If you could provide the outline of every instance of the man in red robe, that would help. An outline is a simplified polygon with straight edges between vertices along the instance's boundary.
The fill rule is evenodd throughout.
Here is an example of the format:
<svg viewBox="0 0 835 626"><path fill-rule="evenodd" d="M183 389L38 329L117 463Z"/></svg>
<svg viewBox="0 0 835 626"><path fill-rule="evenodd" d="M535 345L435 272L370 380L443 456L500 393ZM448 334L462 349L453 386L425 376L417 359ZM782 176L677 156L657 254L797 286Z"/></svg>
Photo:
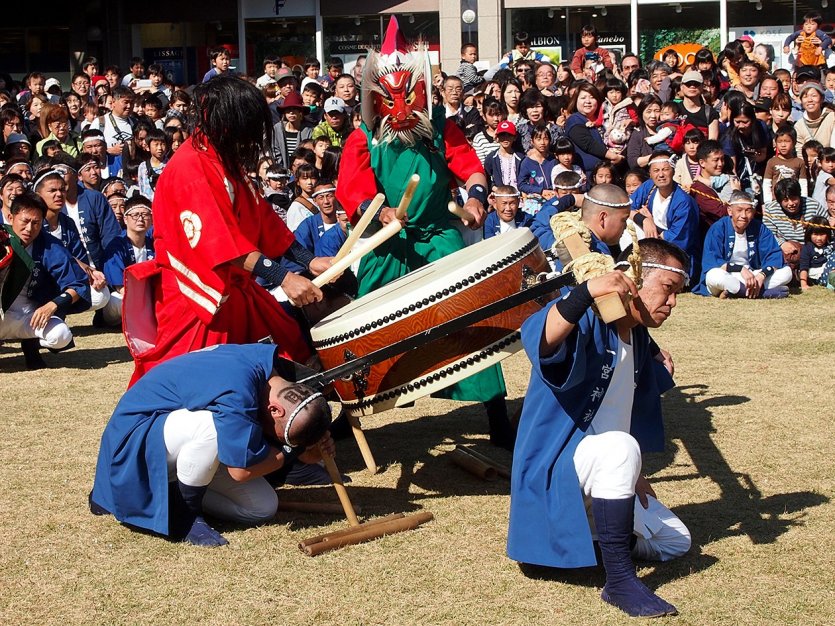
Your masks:
<svg viewBox="0 0 835 626"><path fill-rule="evenodd" d="M157 259L129 267L125 276L124 332L136 365L131 385L156 364L182 354L216 344L256 342L269 336L278 345L283 356L302 363L311 356L311 350L294 318L255 279L281 286L290 299L299 306L321 300L321 291L307 279L288 271L277 262L282 256L309 269L312 274L319 274L329 265L330 259L316 258L301 246L249 180L246 172L254 171L263 147L271 142L272 119L265 101L256 88L235 77L217 77L195 89L196 129L171 160L159 180L153 205Z"/></svg>

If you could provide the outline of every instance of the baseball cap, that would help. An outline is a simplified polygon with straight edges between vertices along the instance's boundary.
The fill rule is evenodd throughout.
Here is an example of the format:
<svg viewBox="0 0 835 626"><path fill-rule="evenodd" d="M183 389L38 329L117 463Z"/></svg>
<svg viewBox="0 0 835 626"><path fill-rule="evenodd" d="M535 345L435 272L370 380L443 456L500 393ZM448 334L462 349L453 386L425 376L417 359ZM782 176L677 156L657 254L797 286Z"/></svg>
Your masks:
<svg viewBox="0 0 835 626"><path fill-rule="evenodd" d="M739 41L746 41L750 43L755 43L753 38L749 35L743 35L738 38Z"/></svg>
<svg viewBox="0 0 835 626"><path fill-rule="evenodd" d="M30 142L24 134L20 133L12 132L8 137L6 141L7 146L17 143L24 143L31 146Z"/></svg>
<svg viewBox="0 0 835 626"><path fill-rule="evenodd" d="M683 74L681 81L682 84L685 84L689 82L695 82L701 84L703 83L703 77L700 71L693 70L689 70Z"/></svg>
<svg viewBox="0 0 835 626"><path fill-rule="evenodd" d="M45 82L45 88L44 86L45 91L48 91L51 87L56 86L60 88L61 88L61 85L59 81L55 78L48 78Z"/></svg>
<svg viewBox="0 0 835 626"><path fill-rule="evenodd" d="M331 97L326 100L323 107L325 113L330 113L335 112L346 113L347 109L344 100L338 97Z"/></svg>
<svg viewBox="0 0 835 626"><path fill-rule="evenodd" d="M294 74L287 68L283 68L278 70L275 77L275 81L280 85L284 82L291 80L298 82L298 80Z"/></svg>
<svg viewBox="0 0 835 626"><path fill-rule="evenodd" d="M772 104L772 99L767 97L760 97L755 101L753 105L755 110L767 112L770 111Z"/></svg>
<svg viewBox="0 0 835 626"><path fill-rule="evenodd" d="M516 136L517 132L515 125L511 122L506 119L498 124L496 131L496 134L504 133Z"/></svg>

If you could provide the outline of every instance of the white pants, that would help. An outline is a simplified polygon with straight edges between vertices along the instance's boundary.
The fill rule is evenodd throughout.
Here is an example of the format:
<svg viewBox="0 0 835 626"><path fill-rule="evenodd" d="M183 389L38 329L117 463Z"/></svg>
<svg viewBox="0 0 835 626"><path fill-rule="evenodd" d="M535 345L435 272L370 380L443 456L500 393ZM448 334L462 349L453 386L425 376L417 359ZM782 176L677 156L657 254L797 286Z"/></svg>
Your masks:
<svg viewBox="0 0 835 626"><path fill-rule="evenodd" d="M117 325L121 322L122 316L122 305L123 295L116 291L110 292L109 301L106 304L102 309L102 313L105 323L109 325Z"/></svg>
<svg viewBox="0 0 835 626"><path fill-rule="evenodd" d="M90 288L91 296L91 306L90 310L96 311L105 307L109 302L111 295L109 290L106 286L101 290Z"/></svg>
<svg viewBox="0 0 835 626"><path fill-rule="evenodd" d="M711 295L717 296L724 291L735 294L745 295L746 290L744 280L739 272L730 273L720 268L712 268L706 274L705 279L706 285ZM792 278L792 272L790 267L786 266L775 271L771 276L767 277L763 285L763 289L771 289L786 285L788 285Z"/></svg>
<svg viewBox="0 0 835 626"><path fill-rule="evenodd" d="M39 306L21 294L14 301L0 322L0 340L7 339L25 339L38 338L42 347L57 350L64 348L72 341L72 334L67 324L60 318L56 316L51 317L44 328L35 330L31 326L32 316Z"/></svg>
<svg viewBox="0 0 835 626"><path fill-rule="evenodd" d="M273 487L263 478L255 478L245 482L236 482L230 475L226 467L218 462L217 436L211 412L206 410L194 411L181 409L172 412L167 416L164 427L164 438L167 454L169 481L178 480L187 485L196 487L209 486L203 501L203 511L217 518L244 524L256 524L268 522L275 516L278 504L278 497Z"/></svg>
<svg viewBox="0 0 835 626"><path fill-rule="evenodd" d="M574 453L574 465L584 496L589 521L594 533L594 524L591 512L591 498L624 499L635 495L635 485L640 475L641 465L640 447L635 439L626 432L610 431L584 437ZM648 496L648 508L644 509L639 500L635 500L634 530L637 540L633 552L634 557L646 560L667 561L682 555L690 549L691 537L689 531L677 516L652 496Z"/></svg>

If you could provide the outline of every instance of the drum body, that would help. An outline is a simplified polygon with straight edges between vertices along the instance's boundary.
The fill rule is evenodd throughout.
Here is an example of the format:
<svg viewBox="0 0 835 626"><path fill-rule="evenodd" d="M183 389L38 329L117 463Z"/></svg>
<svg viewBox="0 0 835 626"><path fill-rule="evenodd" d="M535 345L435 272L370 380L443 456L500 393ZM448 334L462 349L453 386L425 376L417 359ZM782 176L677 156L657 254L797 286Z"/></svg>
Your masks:
<svg viewBox="0 0 835 626"><path fill-rule="evenodd" d="M520 228L475 244L408 274L336 311L311 329L314 344L324 367L328 369L415 335L518 292L528 277L550 269L537 240L527 228ZM465 329L369 367L359 376L334 382L334 386L349 414L367 415L405 404L449 386L510 356L521 348L519 330L524 320L541 308L542 304L532 301L493 316Z"/></svg>

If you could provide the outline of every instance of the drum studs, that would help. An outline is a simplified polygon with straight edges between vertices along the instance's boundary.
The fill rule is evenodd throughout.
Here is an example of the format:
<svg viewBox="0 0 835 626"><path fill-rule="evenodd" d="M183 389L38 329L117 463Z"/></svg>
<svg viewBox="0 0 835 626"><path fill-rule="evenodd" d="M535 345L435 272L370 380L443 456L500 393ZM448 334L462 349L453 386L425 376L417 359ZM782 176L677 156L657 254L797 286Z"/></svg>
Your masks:
<svg viewBox="0 0 835 626"><path fill-rule="evenodd" d="M448 288L444 288L442 292L444 296L448 296L450 294L450 290Z"/></svg>
<svg viewBox="0 0 835 626"><path fill-rule="evenodd" d="M416 309L415 305L413 303L411 306L410 304L408 308L409 312L414 312Z"/></svg>
<svg viewBox="0 0 835 626"><path fill-rule="evenodd" d="M462 288L462 284L459 280L455 285L456 290L460 290Z"/></svg>

